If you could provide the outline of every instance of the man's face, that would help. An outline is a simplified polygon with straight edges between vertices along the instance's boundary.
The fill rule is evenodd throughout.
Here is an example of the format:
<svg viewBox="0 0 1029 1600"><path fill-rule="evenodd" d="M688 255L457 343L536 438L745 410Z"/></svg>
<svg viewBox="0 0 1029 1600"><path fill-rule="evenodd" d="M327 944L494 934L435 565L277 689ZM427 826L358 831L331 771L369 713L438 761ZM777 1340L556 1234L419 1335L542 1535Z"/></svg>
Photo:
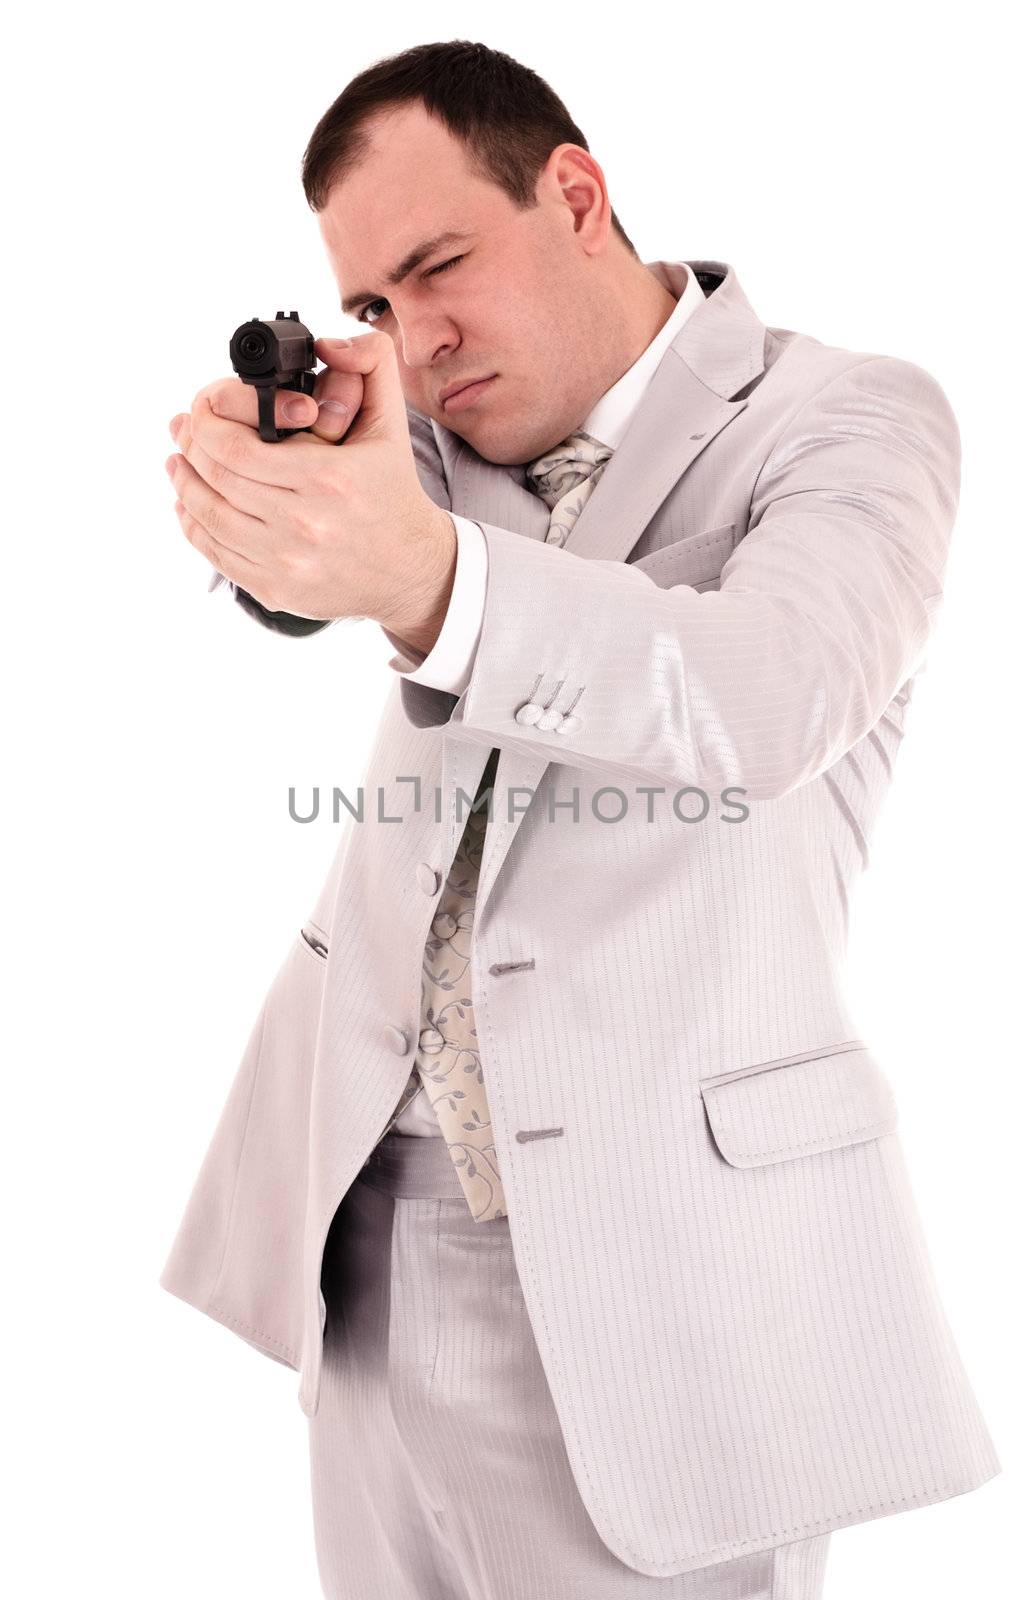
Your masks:
<svg viewBox="0 0 1029 1600"><path fill-rule="evenodd" d="M598 310L605 300L597 249L585 249L564 189L544 172L537 190L540 205L520 211L500 188L470 170L463 145L419 103L389 110L369 126L372 147L352 173L334 187L318 220L343 301L363 293L350 315L387 333L394 342L405 399L416 409L467 440L483 458L499 463L522 463L542 454L579 426L605 387L615 333ZM438 245L395 286L389 276L413 250L445 233L459 236ZM462 408L449 408L441 397L450 385L490 379Z"/></svg>

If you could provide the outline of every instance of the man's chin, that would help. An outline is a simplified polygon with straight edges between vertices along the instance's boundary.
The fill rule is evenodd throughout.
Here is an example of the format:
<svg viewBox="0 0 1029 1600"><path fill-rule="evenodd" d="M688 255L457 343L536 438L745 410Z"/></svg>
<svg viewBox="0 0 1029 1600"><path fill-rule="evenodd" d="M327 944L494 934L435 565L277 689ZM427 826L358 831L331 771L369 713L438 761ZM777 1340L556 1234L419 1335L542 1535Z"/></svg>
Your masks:
<svg viewBox="0 0 1029 1600"><path fill-rule="evenodd" d="M484 460L496 465L522 464L528 459L519 440L501 425L492 424L485 418L477 418L457 416L451 419L441 419L441 425L465 441Z"/></svg>

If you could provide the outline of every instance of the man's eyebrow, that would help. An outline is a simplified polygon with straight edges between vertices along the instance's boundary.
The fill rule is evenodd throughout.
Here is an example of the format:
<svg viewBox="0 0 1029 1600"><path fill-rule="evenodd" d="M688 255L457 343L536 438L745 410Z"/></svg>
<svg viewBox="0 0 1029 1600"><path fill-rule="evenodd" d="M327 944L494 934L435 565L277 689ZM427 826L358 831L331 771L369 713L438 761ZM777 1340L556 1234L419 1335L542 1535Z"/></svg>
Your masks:
<svg viewBox="0 0 1029 1600"><path fill-rule="evenodd" d="M443 246L467 240L472 236L467 233L449 230L415 246L387 276L387 283L391 286L397 286L430 255ZM341 309L348 314L355 310L363 303L372 301L378 297L374 290L363 290L345 297L341 302Z"/></svg>

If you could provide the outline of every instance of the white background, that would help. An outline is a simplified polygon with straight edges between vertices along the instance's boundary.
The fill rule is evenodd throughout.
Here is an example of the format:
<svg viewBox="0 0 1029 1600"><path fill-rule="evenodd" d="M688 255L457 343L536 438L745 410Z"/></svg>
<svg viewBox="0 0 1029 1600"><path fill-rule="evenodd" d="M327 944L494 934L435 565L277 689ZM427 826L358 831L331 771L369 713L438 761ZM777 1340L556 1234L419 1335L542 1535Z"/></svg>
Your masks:
<svg viewBox="0 0 1029 1600"><path fill-rule="evenodd" d="M534 66L562 95L606 173L613 204L643 258L726 259L764 322L925 365L945 387L963 430L964 484L943 613L857 903L850 966L851 1006L898 1093L904 1139L945 1307L1006 1470L975 1493L833 1534L827 1598L1011 1596L1021 1588L1026 1484L1025 1331L1015 1297L1025 1290L1025 552L1025 278L1016 49L1003 6L824 5L597 8L450 4L438 8L180 3L170 8L20 6L5 73L4 146L12 173L7 206L3 508L8 988L3 1136L6 1332L4 1432L10 1467L0 1588L17 1597L318 1597L299 1379L158 1287L157 1278L266 986L312 905L339 836L329 820L300 827L287 815L288 786L356 789L391 674L389 644L373 622L298 641L272 636L208 586L209 568L181 534L163 464L173 448L166 424L210 380L228 374L227 337L241 320L296 307L318 335L349 332L298 173L311 128L348 79L374 59L426 39L478 38Z"/></svg>

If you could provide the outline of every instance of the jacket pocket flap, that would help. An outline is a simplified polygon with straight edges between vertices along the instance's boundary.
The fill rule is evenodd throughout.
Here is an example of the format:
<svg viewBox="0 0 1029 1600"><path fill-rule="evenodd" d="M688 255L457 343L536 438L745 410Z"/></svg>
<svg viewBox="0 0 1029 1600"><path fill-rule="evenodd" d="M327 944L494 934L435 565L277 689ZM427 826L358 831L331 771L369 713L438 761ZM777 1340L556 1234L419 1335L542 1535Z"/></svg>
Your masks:
<svg viewBox="0 0 1029 1600"><path fill-rule="evenodd" d="M681 584L694 585L715 582L733 549L736 524L730 522L700 533L695 533L633 560L631 565L651 576L658 586L666 588Z"/></svg>
<svg viewBox="0 0 1029 1600"><path fill-rule="evenodd" d="M855 1045L804 1059L699 1083L712 1135L725 1160L737 1167L754 1167L874 1139L897 1127L897 1106L889 1083L868 1048Z"/></svg>

